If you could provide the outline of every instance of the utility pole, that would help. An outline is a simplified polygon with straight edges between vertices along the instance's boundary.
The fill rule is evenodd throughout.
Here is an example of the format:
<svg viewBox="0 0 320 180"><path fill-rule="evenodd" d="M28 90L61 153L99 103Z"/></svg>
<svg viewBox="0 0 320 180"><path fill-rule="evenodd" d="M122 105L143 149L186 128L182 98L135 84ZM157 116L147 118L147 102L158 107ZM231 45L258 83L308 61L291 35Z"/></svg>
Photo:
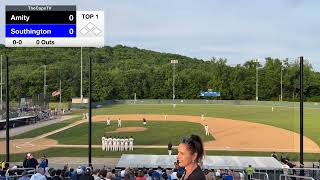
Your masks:
<svg viewBox="0 0 320 180"><path fill-rule="evenodd" d="M43 94L44 92L43 98L44 96L44 108L46 108L46 85L47 87L46 82L46 65L44 65L44 90Z"/></svg>
<svg viewBox="0 0 320 180"><path fill-rule="evenodd" d="M60 81L60 87L59 85L60 89L59 87L60 97L59 107L61 110L61 95L62 97L61 93L62 95L61 86L61 79Z"/></svg>
<svg viewBox="0 0 320 180"><path fill-rule="evenodd" d="M259 63L257 59L256 61L256 101L258 101L258 63Z"/></svg>
<svg viewBox="0 0 320 180"><path fill-rule="evenodd" d="M304 138L303 140L304 132L304 77L303 79L304 71L304 60L302 55L299 59L300 59L300 165L303 164L304 160Z"/></svg>
<svg viewBox="0 0 320 180"><path fill-rule="evenodd" d="M82 51L82 46L81 48L81 87L80 85L81 89L80 87L80 93L81 103L83 103L83 85L82 87L83 81L83 66Z"/></svg>
<svg viewBox="0 0 320 180"><path fill-rule="evenodd" d="M281 62L281 91L280 100L282 103L283 99L283 67Z"/></svg>
<svg viewBox="0 0 320 180"><path fill-rule="evenodd" d="M173 87L172 88L173 94L172 99L173 97L173 107L175 107L175 64L179 63L178 62L178 60L171 60L171 64L173 64L173 85L172 83Z"/></svg>
<svg viewBox="0 0 320 180"><path fill-rule="evenodd" d="M10 117L10 103L9 105L10 99L10 94L9 77L9 58L7 55L6 60L6 162L10 162L10 131L9 133L10 127L9 119Z"/></svg>

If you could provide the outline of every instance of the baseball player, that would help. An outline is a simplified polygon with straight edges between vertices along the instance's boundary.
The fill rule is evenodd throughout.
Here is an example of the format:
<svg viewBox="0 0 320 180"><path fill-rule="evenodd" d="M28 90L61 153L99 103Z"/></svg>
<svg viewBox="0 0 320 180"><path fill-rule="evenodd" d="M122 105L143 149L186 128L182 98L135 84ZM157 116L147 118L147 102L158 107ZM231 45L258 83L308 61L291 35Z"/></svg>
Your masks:
<svg viewBox="0 0 320 180"><path fill-rule="evenodd" d="M112 142L113 146L112 151L116 151L116 144L117 140L114 136L114 138L112 138Z"/></svg>
<svg viewBox="0 0 320 180"><path fill-rule="evenodd" d="M110 117L108 117L107 120L107 126L110 126L111 122Z"/></svg>
<svg viewBox="0 0 320 180"><path fill-rule="evenodd" d="M204 120L204 114L201 114L201 120Z"/></svg>
<svg viewBox="0 0 320 180"><path fill-rule="evenodd" d="M109 137L107 140L108 146L107 151L111 151L112 149L113 144L112 143L113 139L112 141L112 137Z"/></svg>
<svg viewBox="0 0 320 180"><path fill-rule="evenodd" d="M124 150L127 151L128 151L129 138L128 140L127 136L124 140Z"/></svg>
<svg viewBox="0 0 320 180"><path fill-rule="evenodd" d="M120 143L121 139L118 137L116 141L116 151L120 151Z"/></svg>
<svg viewBox="0 0 320 180"><path fill-rule="evenodd" d="M146 120L147 119L143 118L143 125L146 126Z"/></svg>
<svg viewBox="0 0 320 180"><path fill-rule="evenodd" d="M108 138L110 137L106 137L104 141L105 149L106 152L108 148Z"/></svg>
<svg viewBox="0 0 320 180"><path fill-rule="evenodd" d="M122 128L120 127L122 127L121 120L119 117L118 122L118 127Z"/></svg>
<svg viewBox="0 0 320 180"><path fill-rule="evenodd" d="M124 151L124 139L125 138L121 137L120 142L120 151Z"/></svg>
<svg viewBox="0 0 320 180"><path fill-rule="evenodd" d="M132 151L133 151L133 144L134 140L132 136L129 138L129 150Z"/></svg>
<svg viewBox="0 0 320 180"><path fill-rule="evenodd" d="M204 127L205 129L206 136L209 136L209 131L207 123Z"/></svg>
<svg viewBox="0 0 320 180"><path fill-rule="evenodd" d="M105 151L106 150L105 145L105 137L102 137L102 150Z"/></svg>

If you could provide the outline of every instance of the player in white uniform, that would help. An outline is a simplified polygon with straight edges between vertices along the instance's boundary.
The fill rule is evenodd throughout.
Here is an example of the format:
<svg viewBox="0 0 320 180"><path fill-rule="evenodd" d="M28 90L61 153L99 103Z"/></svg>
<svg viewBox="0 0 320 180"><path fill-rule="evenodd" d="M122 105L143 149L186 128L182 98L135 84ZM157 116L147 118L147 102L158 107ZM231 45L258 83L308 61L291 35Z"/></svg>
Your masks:
<svg viewBox="0 0 320 180"><path fill-rule="evenodd" d="M209 136L209 131L207 123L204 127L205 129L206 136Z"/></svg>
<svg viewBox="0 0 320 180"><path fill-rule="evenodd" d="M129 138L129 150L132 151L133 151L133 142L134 140L132 136Z"/></svg>
<svg viewBox="0 0 320 180"><path fill-rule="evenodd" d="M124 150L127 151L128 151L129 138L128 140L127 136L124 140Z"/></svg>
<svg viewBox="0 0 320 180"><path fill-rule="evenodd" d="M111 125L111 121L109 116L107 119L107 126L110 126Z"/></svg>
<svg viewBox="0 0 320 180"><path fill-rule="evenodd" d="M145 118L143 118L143 124L145 127L147 123Z"/></svg>
<svg viewBox="0 0 320 180"><path fill-rule="evenodd" d="M118 136L116 143L116 151L120 151L120 138Z"/></svg>
<svg viewBox="0 0 320 180"><path fill-rule="evenodd" d="M112 141L113 141L112 138L113 137L109 137L107 140L108 146L107 147L107 151L111 151L113 146Z"/></svg>
<svg viewBox="0 0 320 180"><path fill-rule="evenodd" d="M201 120L204 120L204 114L201 114Z"/></svg>
<svg viewBox="0 0 320 180"><path fill-rule="evenodd" d="M124 139L125 138L121 137L120 142L120 151L124 151Z"/></svg>
<svg viewBox="0 0 320 180"><path fill-rule="evenodd" d="M116 151L116 144L117 140L114 136L114 138L112 138L112 142L113 146L112 151Z"/></svg>
<svg viewBox="0 0 320 180"><path fill-rule="evenodd" d="M108 138L110 137L106 137L104 141L105 149L105 151L107 151L108 145Z"/></svg>
<svg viewBox="0 0 320 180"><path fill-rule="evenodd" d="M102 143L102 150L105 151L106 150L105 143L105 137L102 137L102 141L101 139Z"/></svg>
<svg viewBox="0 0 320 180"><path fill-rule="evenodd" d="M120 127L122 127L121 120L119 117L118 122L118 127L122 128Z"/></svg>

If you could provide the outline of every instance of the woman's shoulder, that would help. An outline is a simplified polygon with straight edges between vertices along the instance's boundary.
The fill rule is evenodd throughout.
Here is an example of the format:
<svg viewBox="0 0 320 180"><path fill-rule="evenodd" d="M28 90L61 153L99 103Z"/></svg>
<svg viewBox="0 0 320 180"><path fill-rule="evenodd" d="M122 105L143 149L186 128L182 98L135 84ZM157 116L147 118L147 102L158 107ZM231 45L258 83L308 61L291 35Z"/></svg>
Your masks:
<svg viewBox="0 0 320 180"><path fill-rule="evenodd" d="M206 180L205 176L202 170L201 169L199 165L189 176L187 180Z"/></svg>

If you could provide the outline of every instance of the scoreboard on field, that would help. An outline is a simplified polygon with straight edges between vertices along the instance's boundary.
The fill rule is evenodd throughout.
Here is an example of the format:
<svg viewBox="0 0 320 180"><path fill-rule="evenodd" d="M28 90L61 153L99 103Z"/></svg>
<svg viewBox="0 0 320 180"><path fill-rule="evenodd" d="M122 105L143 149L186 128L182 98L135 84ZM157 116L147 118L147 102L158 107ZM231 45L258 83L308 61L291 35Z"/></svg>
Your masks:
<svg viewBox="0 0 320 180"><path fill-rule="evenodd" d="M104 47L104 11L77 11L75 5L68 6L44 5L24 5L22 6L6 6L6 16L5 39L6 47Z"/></svg>

